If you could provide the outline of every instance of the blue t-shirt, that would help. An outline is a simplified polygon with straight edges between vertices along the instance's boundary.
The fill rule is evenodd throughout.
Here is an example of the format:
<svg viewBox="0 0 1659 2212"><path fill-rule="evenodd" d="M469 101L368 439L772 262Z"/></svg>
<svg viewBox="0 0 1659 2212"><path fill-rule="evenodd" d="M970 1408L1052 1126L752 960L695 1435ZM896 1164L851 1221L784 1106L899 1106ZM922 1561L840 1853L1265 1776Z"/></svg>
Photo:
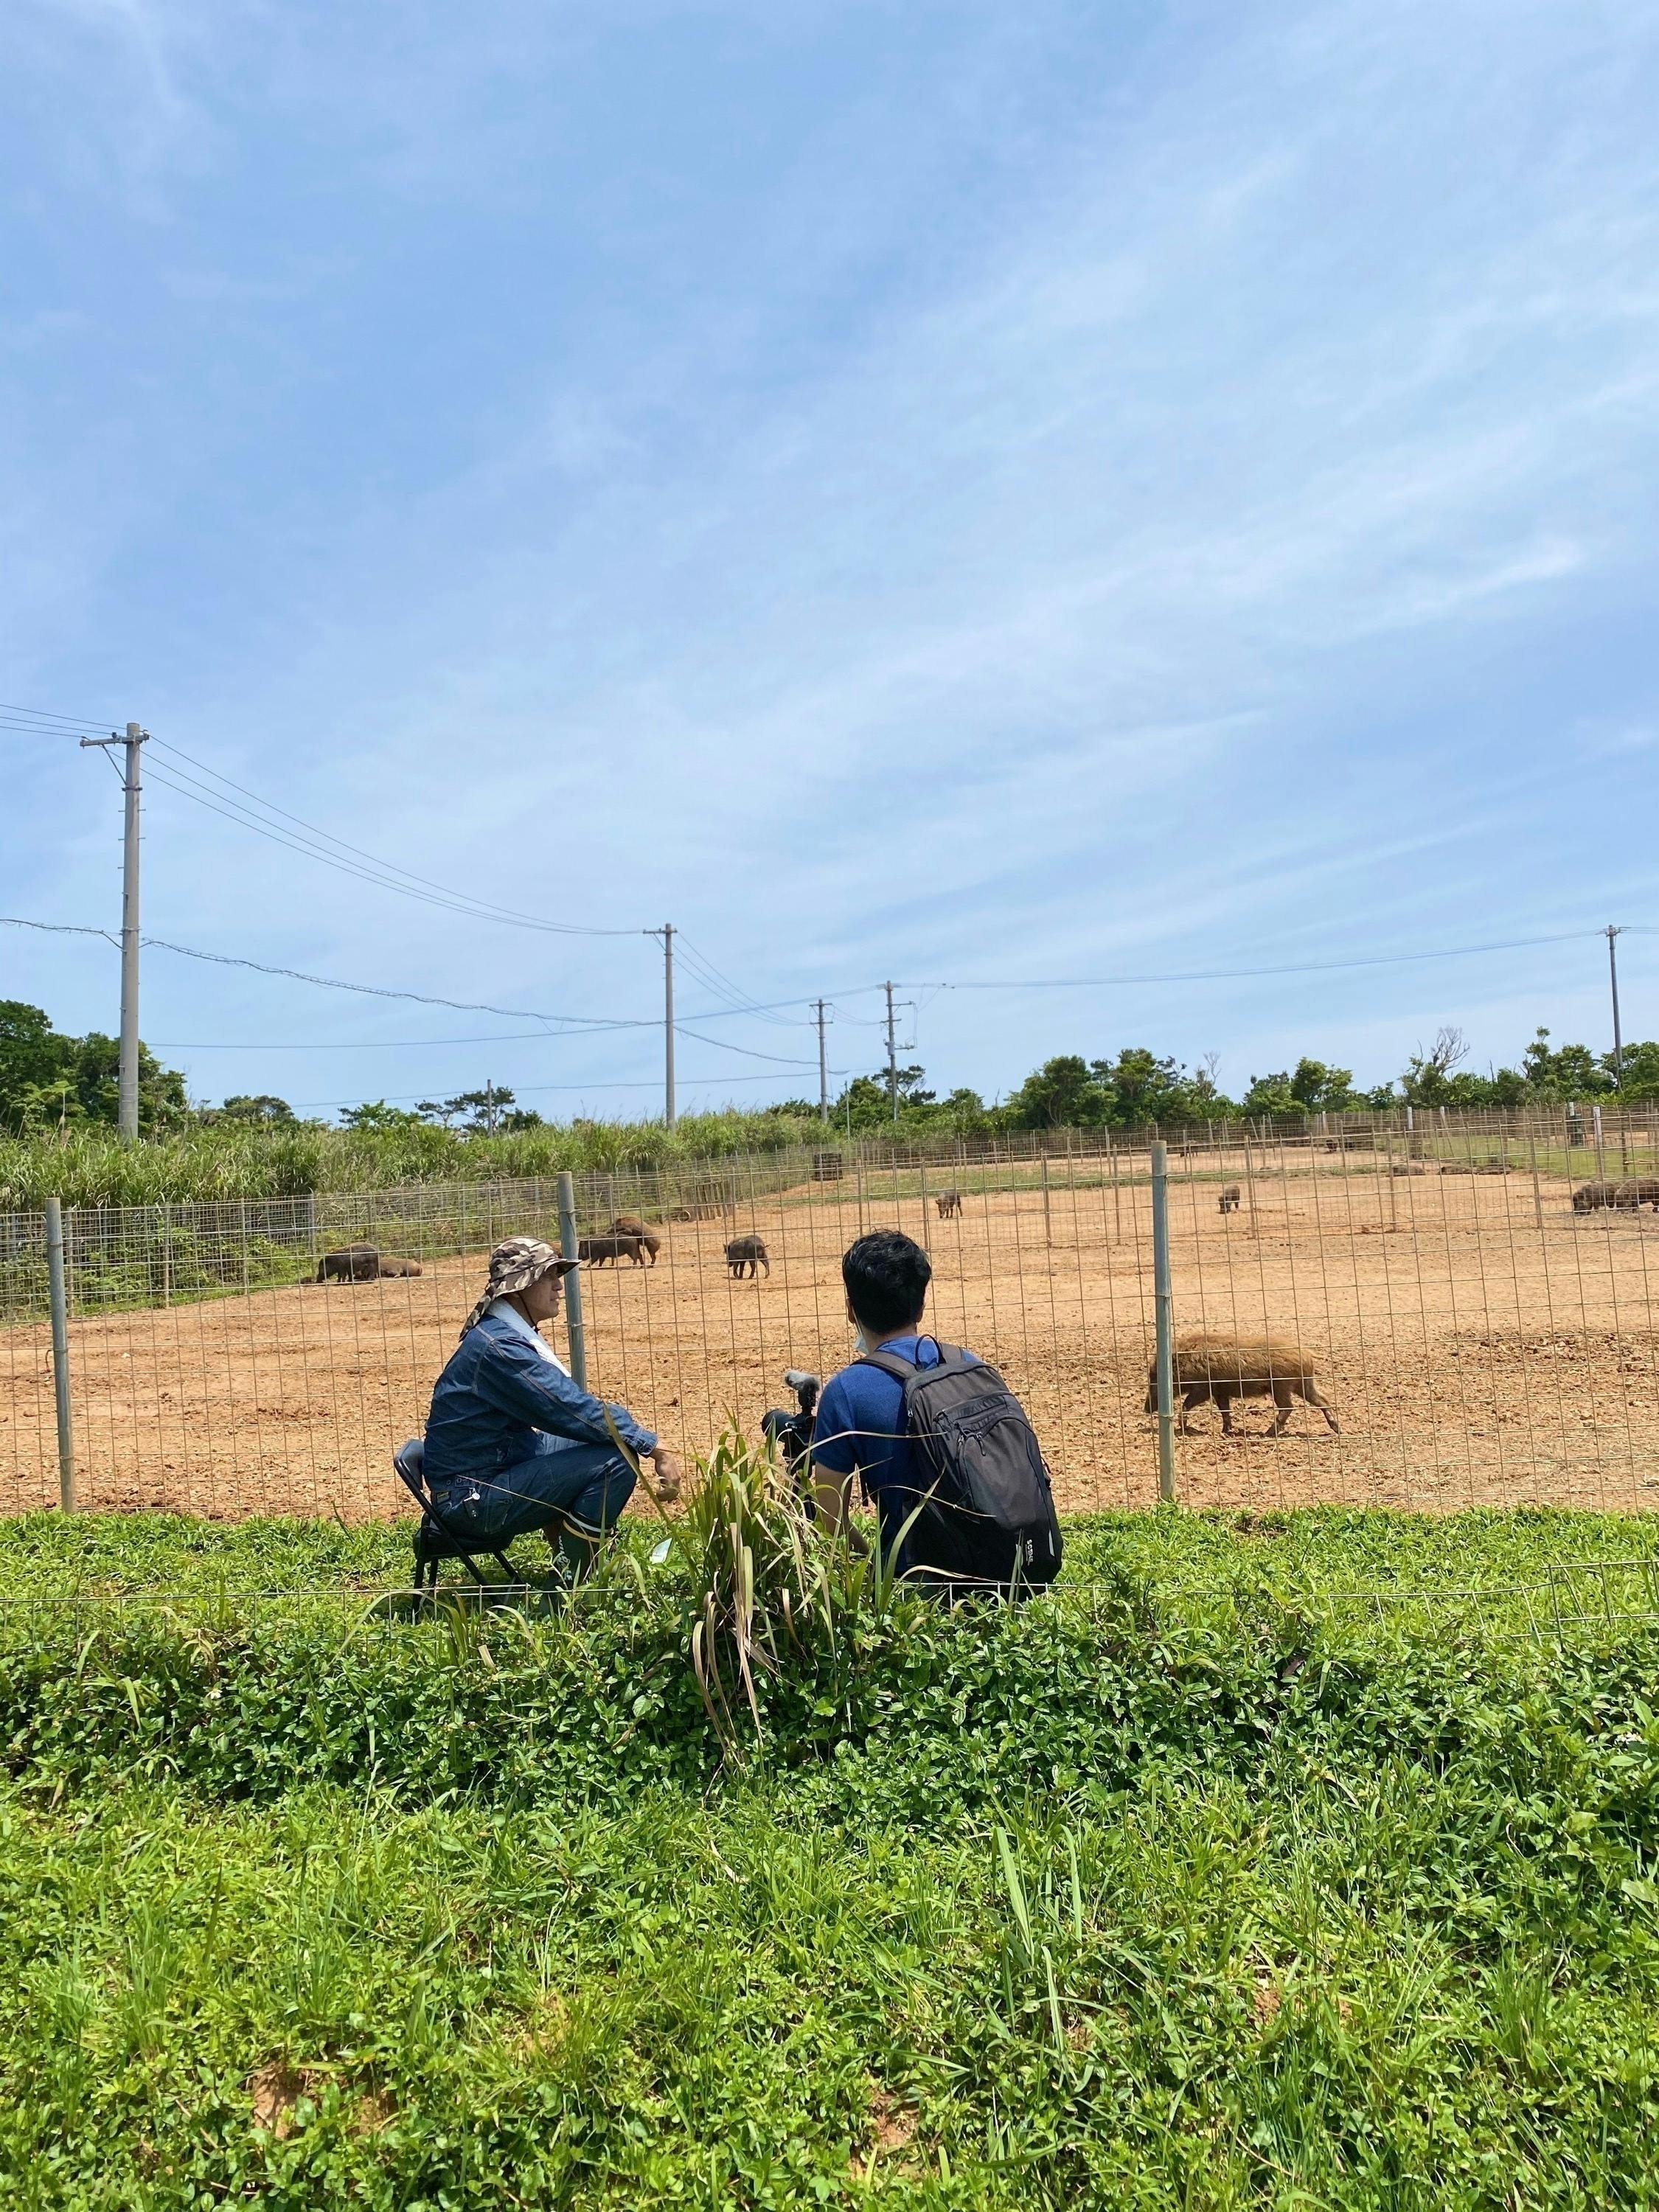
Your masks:
<svg viewBox="0 0 1659 2212"><path fill-rule="evenodd" d="M843 1369L825 1385L817 1407L811 1450L814 1463L835 1476L858 1474L865 1498L875 1502L884 1552L897 1543L904 1523L919 1502L912 1480L910 1448L902 1430L903 1388L897 1378L861 1362ZM911 1334L890 1340L879 1347L925 1368L938 1364L939 1342L931 1336ZM981 1364L975 1354L963 1352L969 1364Z"/></svg>

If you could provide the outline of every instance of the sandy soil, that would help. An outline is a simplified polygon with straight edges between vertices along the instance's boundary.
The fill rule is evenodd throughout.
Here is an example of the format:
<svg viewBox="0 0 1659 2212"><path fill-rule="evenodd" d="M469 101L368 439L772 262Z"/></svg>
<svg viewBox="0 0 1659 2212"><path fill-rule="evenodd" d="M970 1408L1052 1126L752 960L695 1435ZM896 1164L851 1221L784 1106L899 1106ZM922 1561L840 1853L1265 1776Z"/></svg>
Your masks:
<svg viewBox="0 0 1659 2212"><path fill-rule="evenodd" d="M1233 1162L1172 1184L1172 1267L1176 1328L1263 1328L1301 1340L1342 1424L1340 1437L1301 1406L1283 1437L1267 1437L1272 1407L1246 1407L1230 1441L1208 1407L1177 1442L1177 1493L1189 1504L1261 1508L1316 1500L1449 1509L1487 1502L1645 1507L1659 1492L1659 1215L1572 1215L1567 1183L1527 1174L1393 1176L1368 1157L1251 1179ZM290 1288L73 1322L78 1497L88 1506L170 1507L223 1517L273 1511L379 1517L403 1510L390 1450L420 1427L428 1393L483 1275L480 1255L430 1261L420 1279ZM1146 1185L1070 1178L1059 1163L1048 1188L988 1188L994 1172L965 1171L962 1218L939 1221L911 1182L902 1196L866 1194L863 1222L924 1234L935 1260L934 1326L996 1361L1024 1398L1045 1442L1066 1508L1149 1504L1157 1498L1156 1426L1141 1410L1153 1329L1150 1199ZM837 1261L861 1221L854 1189L790 1192L730 1222L671 1224L655 1269L609 1268L584 1273L591 1380L684 1449L706 1448L730 1416L752 1427L765 1406L787 1402L780 1370L792 1364L828 1373L851 1355ZM54 1501L58 1474L46 1331L32 1326L0 1335L0 1510ZM720 1255L732 1228L761 1234L773 1258L770 1277L733 1280ZM1243 1184L1239 1212L1218 1212L1222 1176Z"/></svg>

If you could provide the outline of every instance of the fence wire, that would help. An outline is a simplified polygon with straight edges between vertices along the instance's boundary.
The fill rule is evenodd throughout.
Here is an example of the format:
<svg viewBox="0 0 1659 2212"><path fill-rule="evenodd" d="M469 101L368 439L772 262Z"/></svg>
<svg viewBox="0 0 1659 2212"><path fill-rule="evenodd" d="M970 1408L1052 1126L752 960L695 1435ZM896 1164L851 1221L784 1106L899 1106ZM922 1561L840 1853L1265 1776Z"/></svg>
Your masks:
<svg viewBox="0 0 1659 2212"><path fill-rule="evenodd" d="M1236 1403L1227 1436L1214 1405L1196 1405L1176 1439L1176 1495L1188 1504L1249 1511L1323 1502L1445 1510L1491 1504L1644 1509L1659 1489L1659 1358L1656 1355L1659 1150L1650 1115L1608 1125L1559 1115L1298 1128L1223 1123L1170 1137L1169 1223L1175 1334L1293 1346L1339 1425L1297 1397L1281 1434L1271 1398ZM617 1261L584 1273L589 1381L686 1452L705 1451L729 1420L754 1433L790 1365L829 1375L853 1353L839 1271L844 1248L866 1228L900 1227L927 1247L934 1269L930 1326L996 1363L1026 1402L1068 1511L1152 1504L1158 1487L1156 1423L1145 1409L1154 1330L1150 1138L1068 1132L1012 1146L955 1145L946 1156L865 1146L578 1177L578 1225L589 1235L626 1216L650 1224L655 1264ZM381 1517L402 1508L390 1453L422 1427L432 1385L480 1288L487 1250L506 1234L558 1235L556 1183L551 1180L64 1213L77 1501L91 1509ZM0 1216L0 1510L30 1511L57 1501L58 1473L41 1218ZM316 1280L324 1255L358 1243L380 1255L374 1279ZM759 1240L755 1261L727 1259L740 1239Z"/></svg>

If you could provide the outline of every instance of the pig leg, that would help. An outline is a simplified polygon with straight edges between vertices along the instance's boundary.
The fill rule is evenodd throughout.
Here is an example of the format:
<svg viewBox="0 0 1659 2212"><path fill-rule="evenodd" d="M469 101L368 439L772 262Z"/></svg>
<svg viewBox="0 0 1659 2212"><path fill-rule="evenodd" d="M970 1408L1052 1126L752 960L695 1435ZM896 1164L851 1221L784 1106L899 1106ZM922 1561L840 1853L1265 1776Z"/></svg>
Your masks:
<svg viewBox="0 0 1659 2212"><path fill-rule="evenodd" d="M1332 1433L1340 1433L1339 1425L1332 1409L1319 1390L1317 1385L1310 1378L1304 1387L1304 1395L1308 1403L1322 1413Z"/></svg>

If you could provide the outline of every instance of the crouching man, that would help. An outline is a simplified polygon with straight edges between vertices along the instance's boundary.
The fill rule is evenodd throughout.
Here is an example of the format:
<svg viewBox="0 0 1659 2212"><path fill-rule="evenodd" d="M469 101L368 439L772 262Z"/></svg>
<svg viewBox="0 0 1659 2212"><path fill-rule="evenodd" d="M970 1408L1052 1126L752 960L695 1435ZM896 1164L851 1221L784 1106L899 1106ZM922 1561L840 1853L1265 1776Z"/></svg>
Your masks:
<svg viewBox="0 0 1659 2212"><path fill-rule="evenodd" d="M975 1593L1014 1596L1049 1583L1059 1571L1063 1546L1039 1443L1022 1408L996 1371L968 1351L942 1344L921 1330L932 1266L921 1247L897 1231L878 1231L858 1239L844 1255L842 1273L860 1358L830 1380L818 1401L811 1451L817 1512L832 1534L846 1527L854 1478L877 1509L883 1556L905 1577L951 1598Z"/></svg>
<svg viewBox="0 0 1659 2212"><path fill-rule="evenodd" d="M558 1313L563 1273L577 1265L540 1240L521 1236L501 1243L490 1255L488 1286L465 1322L458 1346L434 1386L425 1437L424 1474L445 1521L459 1534L501 1545L532 1529L542 1529L556 1550L562 1579L572 1583L584 1577L635 1488L635 1471L617 1449L599 1401L576 1383L540 1334L540 1326ZM665 1501L678 1495L681 1472L677 1459L622 1406L609 1408L617 1435L654 1469L651 1486Z"/></svg>

